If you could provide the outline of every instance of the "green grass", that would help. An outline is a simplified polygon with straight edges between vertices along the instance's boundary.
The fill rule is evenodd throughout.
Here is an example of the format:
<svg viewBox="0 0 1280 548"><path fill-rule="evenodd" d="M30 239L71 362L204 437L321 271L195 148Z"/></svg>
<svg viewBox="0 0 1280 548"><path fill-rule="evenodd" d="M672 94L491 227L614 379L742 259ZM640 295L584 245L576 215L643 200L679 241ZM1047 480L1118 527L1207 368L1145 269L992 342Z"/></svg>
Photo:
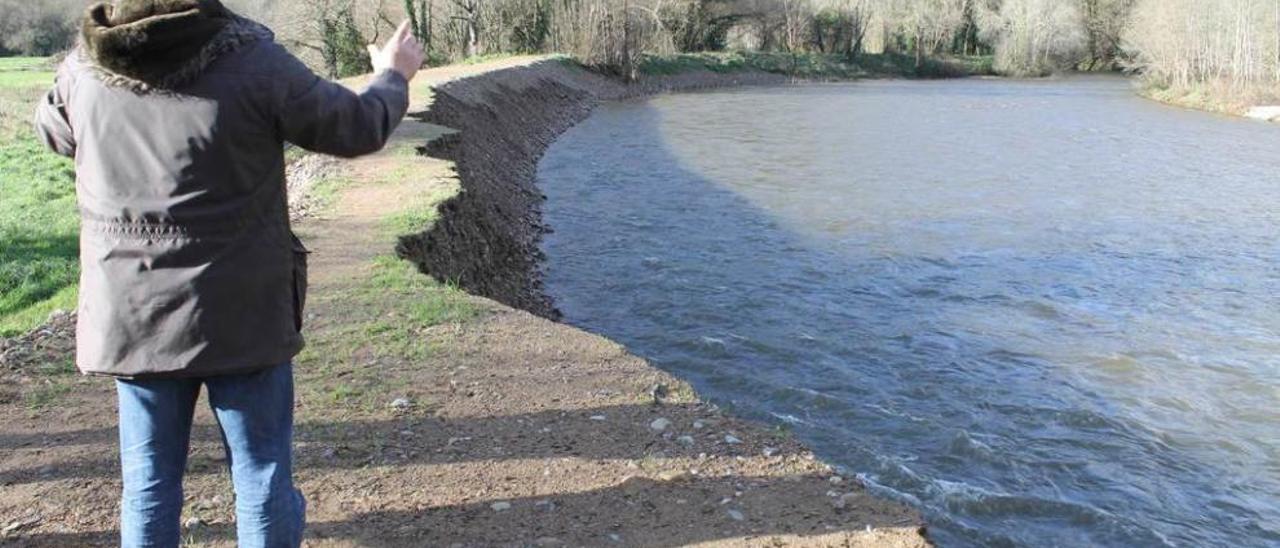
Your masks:
<svg viewBox="0 0 1280 548"><path fill-rule="evenodd" d="M48 72L53 69L50 58L44 57L0 57L0 72L23 71L35 71Z"/></svg>
<svg viewBox="0 0 1280 548"><path fill-rule="evenodd" d="M33 409L39 409L52 406L58 402L64 396L70 392L72 387L68 383L62 382L49 382L51 383L42 384L28 391L25 398L25 402L28 408Z"/></svg>
<svg viewBox="0 0 1280 548"><path fill-rule="evenodd" d="M14 336L43 323L52 310L75 308L78 271L78 219L75 207L74 172L71 161L47 151L30 128L36 101L53 81L44 58L0 58L0 336Z"/></svg>
<svg viewBox="0 0 1280 548"><path fill-rule="evenodd" d="M338 198L340 192L355 183L349 178L342 175L336 175L323 178L314 182L306 192L306 196L314 213L323 214L331 210Z"/></svg>
<svg viewBox="0 0 1280 548"><path fill-rule="evenodd" d="M433 225L439 217L438 205L460 192L460 187L456 183L437 186L426 192L417 193L414 197L415 203L409 205L400 211L386 216L382 222L383 228L389 235L396 236L423 232ZM406 173L402 176L412 176L412 173Z"/></svg>
<svg viewBox="0 0 1280 548"><path fill-rule="evenodd" d="M391 255L384 255L374 260L372 274L354 294L366 302L390 300L399 304L388 310L395 319L395 325L421 328L450 323L459 323L470 319L478 314L479 310L461 289L451 284L442 284L419 272L412 263Z"/></svg>
<svg viewBox="0 0 1280 548"><path fill-rule="evenodd" d="M46 72L24 71L16 71L8 72L0 71L0 88L12 89L15 88L27 88L46 87L52 84L53 80L53 74Z"/></svg>
<svg viewBox="0 0 1280 548"><path fill-rule="evenodd" d="M481 315L482 307L455 286L438 283L419 272L413 264L393 256L378 256L354 288L317 295L326 304L312 309L341 310L343 316L324 328L309 330L307 346L297 360L315 382L304 383L304 397L352 408L370 410L386 405L385 395L402 389L402 377L391 373L400 368L417 368L433 352L432 339L427 330L436 326L462 323Z"/></svg>
<svg viewBox="0 0 1280 548"><path fill-rule="evenodd" d="M472 65L501 60L519 56L524 54L512 53L491 53L468 57L459 62L460 64L467 65Z"/></svg>

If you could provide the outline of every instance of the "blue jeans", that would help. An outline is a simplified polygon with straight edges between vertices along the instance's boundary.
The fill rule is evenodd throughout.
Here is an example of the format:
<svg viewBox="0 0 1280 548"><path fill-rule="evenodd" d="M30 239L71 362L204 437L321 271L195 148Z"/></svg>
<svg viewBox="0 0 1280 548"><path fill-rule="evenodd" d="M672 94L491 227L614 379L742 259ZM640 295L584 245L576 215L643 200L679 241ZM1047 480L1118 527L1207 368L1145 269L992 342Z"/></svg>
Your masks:
<svg viewBox="0 0 1280 548"><path fill-rule="evenodd" d="M201 386L206 386L209 402L220 427L234 485L238 544L241 548L299 547L305 519L305 501L292 482L293 380L290 363L247 374L188 379L118 380L120 450L122 465L121 542L123 547L178 547L180 540L180 518L184 499L182 486L194 410Z"/></svg>

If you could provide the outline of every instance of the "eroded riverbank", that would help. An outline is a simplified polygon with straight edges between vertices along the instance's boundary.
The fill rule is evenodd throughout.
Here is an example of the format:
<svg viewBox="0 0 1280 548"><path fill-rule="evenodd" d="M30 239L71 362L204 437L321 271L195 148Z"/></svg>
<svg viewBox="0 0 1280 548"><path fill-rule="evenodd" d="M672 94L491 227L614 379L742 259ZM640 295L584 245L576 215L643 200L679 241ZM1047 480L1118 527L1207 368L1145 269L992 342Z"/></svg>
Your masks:
<svg viewBox="0 0 1280 548"><path fill-rule="evenodd" d="M564 62L551 61L491 73L482 78L463 79L437 87L434 106L424 114L423 120L459 131L427 144L427 154L455 162L463 192L442 204L440 220L424 233L402 236L396 251L439 280L455 283L468 291L554 320L558 314L542 289L538 269L542 254L537 245L546 229L539 212L544 198L536 183L537 162L556 137L591 113L598 103L671 91L686 91L728 86L779 84L787 80L782 76L757 72L720 73L700 71L650 78L629 85Z"/></svg>

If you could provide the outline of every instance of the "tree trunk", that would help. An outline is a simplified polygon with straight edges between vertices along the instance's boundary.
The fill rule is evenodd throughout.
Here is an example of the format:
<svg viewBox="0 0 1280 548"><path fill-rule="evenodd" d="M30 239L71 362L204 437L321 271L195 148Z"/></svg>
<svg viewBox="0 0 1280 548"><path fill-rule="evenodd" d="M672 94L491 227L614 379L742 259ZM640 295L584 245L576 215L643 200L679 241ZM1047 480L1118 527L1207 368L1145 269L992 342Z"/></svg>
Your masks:
<svg viewBox="0 0 1280 548"><path fill-rule="evenodd" d="M477 17L475 13L468 13L467 26L467 41L465 53L466 57L473 57L480 54L479 33Z"/></svg>
<svg viewBox="0 0 1280 548"><path fill-rule="evenodd" d="M915 28L915 69L918 71L923 68L924 64L923 33L923 27L918 24Z"/></svg>

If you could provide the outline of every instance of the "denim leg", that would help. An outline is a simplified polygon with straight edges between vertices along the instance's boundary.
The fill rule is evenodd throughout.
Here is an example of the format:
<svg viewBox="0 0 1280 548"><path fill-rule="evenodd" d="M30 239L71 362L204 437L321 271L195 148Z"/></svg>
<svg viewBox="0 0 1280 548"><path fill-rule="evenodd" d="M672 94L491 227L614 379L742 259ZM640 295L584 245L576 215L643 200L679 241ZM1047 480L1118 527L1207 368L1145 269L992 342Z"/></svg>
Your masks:
<svg viewBox="0 0 1280 548"><path fill-rule="evenodd" d="M305 515L305 503L301 494L293 485L292 474L293 384L292 365L286 364L250 374L214 377L205 379L211 405L222 431L229 455L232 477L236 492L237 540L240 548L296 548L301 544Z"/></svg>
<svg viewBox="0 0 1280 548"><path fill-rule="evenodd" d="M161 380L118 380L119 435L123 485L121 508L121 546L128 548L157 547L177 547L180 539L180 520L183 501L182 481L187 459L194 406L199 394L200 382L180 379Z"/></svg>

